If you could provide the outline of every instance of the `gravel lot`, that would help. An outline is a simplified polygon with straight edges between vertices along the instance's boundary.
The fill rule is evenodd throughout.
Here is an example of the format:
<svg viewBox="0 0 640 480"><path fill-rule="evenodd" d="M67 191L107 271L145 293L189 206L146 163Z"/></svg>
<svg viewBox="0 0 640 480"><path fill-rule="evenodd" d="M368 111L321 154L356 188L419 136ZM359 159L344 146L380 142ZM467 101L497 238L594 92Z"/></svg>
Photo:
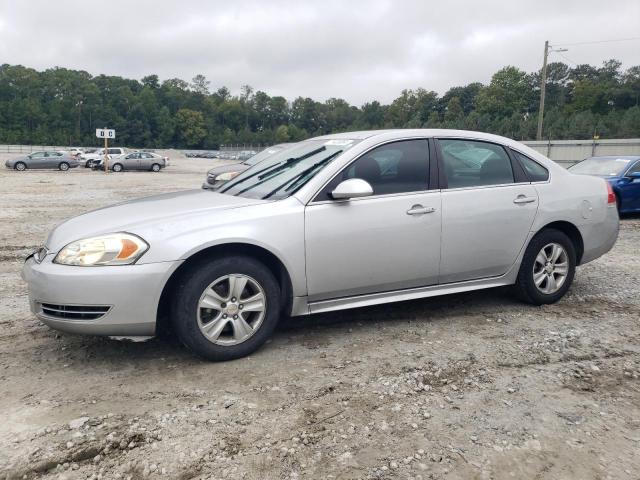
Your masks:
<svg viewBox="0 0 640 480"><path fill-rule="evenodd" d="M78 168L70 172L0 171L0 478L53 478L302 479L560 478L595 479L640 478L640 217L623 219L619 240L612 253L579 269L573 288L559 304L537 308L516 302L504 288L288 320L280 326L273 340L252 357L216 365L195 359L175 341L157 339L136 344L56 333L38 322L28 311L26 286L18 276L25 254L43 242L49 229L67 217L125 199L169 191L199 187L212 160L179 158L178 152L168 152L173 164L159 174L131 172L107 175Z"/></svg>

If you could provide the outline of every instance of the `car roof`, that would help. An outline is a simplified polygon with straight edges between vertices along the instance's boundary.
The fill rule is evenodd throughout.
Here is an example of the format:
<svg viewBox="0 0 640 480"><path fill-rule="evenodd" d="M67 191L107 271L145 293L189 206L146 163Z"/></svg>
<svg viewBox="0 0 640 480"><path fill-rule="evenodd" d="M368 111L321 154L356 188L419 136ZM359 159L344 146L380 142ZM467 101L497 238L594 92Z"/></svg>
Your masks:
<svg viewBox="0 0 640 480"><path fill-rule="evenodd" d="M619 159L636 160L640 159L640 156L636 155L611 155L609 156L598 156L588 157L588 159L595 160L604 160Z"/></svg>
<svg viewBox="0 0 640 480"><path fill-rule="evenodd" d="M467 130L443 129L385 129L381 130L374 130L346 132L315 137L315 139L355 139L362 140L378 136L388 135L411 136L418 135L428 137L460 137L506 143L518 143L514 140L509 138L483 132Z"/></svg>

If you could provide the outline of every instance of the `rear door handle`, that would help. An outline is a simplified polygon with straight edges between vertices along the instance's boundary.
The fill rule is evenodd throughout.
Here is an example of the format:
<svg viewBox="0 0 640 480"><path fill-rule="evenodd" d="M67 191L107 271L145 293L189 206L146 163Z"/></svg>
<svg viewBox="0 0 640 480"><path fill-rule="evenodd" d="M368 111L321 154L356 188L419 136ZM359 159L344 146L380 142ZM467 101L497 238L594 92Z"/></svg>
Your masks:
<svg viewBox="0 0 640 480"><path fill-rule="evenodd" d="M536 201L536 197L527 197L523 195L519 195L516 199L513 200L513 203L517 204L521 204L532 203Z"/></svg>
<svg viewBox="0 0 640 480"><path fill-rule="evenodd" d="M411 207L406 213L409 215L419 215L431 213L435 212L435 208L431 207L425 207L419 204L416 204Z"/></svg>

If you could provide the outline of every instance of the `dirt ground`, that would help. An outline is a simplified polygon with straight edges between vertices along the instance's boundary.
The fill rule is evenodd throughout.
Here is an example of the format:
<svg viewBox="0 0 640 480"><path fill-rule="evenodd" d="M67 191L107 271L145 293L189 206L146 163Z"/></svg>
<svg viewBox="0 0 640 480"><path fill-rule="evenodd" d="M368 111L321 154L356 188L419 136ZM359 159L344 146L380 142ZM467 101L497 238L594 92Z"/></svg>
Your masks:
<svg viewBox="0 0 640 480"><path fill-rule="evenodd" d="M215 364L195 359L175 341L155 339L137 344L57 333L40 323L29 313L26 286L18 275L26 253L43 243L48 231L68 216L126 199L179 189L198 188L212 160L182 158L171 151L172 165L160 173L104 174L77 169L69 172L0 171L0 478L110 479L115 478L228 479L489 479L493 478L640 479L640 217L622 219L619 243L605 257L579 268L571 291L559 304L537 308L519 303L504 288L293 319L281 324L272 341L250 358Z"/></svg>

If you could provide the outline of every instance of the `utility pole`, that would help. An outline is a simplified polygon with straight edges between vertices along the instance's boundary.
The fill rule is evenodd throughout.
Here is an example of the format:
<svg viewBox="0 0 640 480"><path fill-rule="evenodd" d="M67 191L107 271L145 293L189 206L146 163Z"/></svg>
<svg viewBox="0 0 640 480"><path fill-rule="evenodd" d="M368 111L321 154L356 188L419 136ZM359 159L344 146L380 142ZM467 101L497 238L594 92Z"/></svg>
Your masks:
<svg viewBox="0 0 640 480"><path fill-rule="evenodd" d="M549 40L545 41L544 54L543 65L541 77L540 92L540 100L538 116L537 135L537 140L542 140L543 122L544 109L545 99L546 83L547 69L547 63L549 48Z"/></svg>
<svg viewBox="0 0 640 480"><path fill-rule="evenodd" d="M540 93L540 101L538 117L537 136L537 140L542 140L543 128L543 121L545 101L547 74L547 68L548 54L551 52L564 52L569 51L565 48L558 48L554 49L550 48L549 41L545 41L543 65L541 76Z"/></svg>

